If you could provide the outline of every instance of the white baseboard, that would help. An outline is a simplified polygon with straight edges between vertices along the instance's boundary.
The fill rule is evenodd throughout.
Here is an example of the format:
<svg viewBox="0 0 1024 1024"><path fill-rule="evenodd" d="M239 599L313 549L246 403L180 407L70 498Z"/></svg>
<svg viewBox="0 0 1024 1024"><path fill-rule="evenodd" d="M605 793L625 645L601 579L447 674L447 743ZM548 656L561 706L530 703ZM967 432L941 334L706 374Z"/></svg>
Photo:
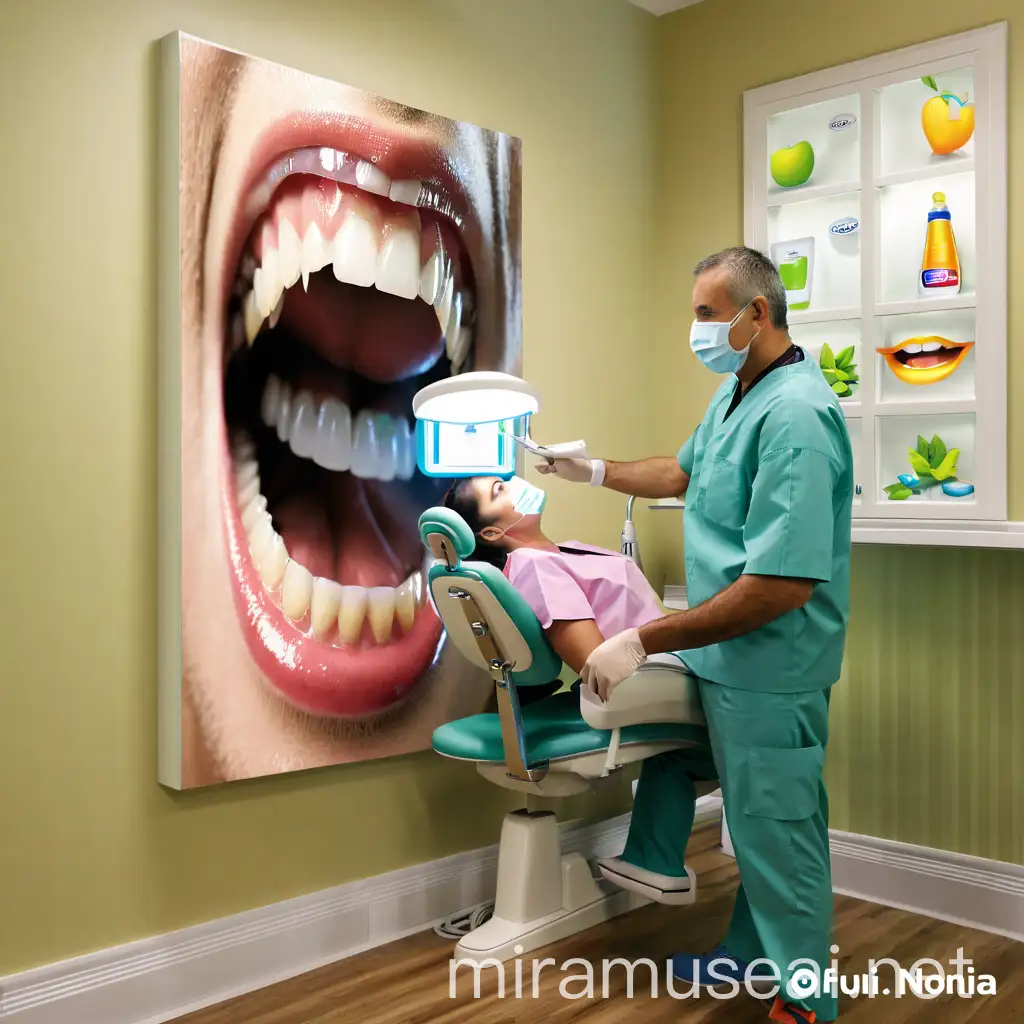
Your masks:
<svg viewBox="0 0 1024 1024"><path fill-rule="evenodd" d="M422 930L463 908L494 898L498 846L491 846L364 880L0 979L0 1019L22 1024L161 1024L181 1015L278 982ZM1024 867L845 833L831 833L834 891L1024 941ZM591 827L563 829L563 851L581 851L589 858L621 853L630 823L628 813ZM719 796L702 797L696 823L712 822L721 812Z"/></svg>
<svg viewBox="0 0 1024 1024"><path fill-rule="evenodd" d="M1024 943L1024 866L1005 863L860 835L830 830L833 886L835 892L980 930L1003 935Z"/></svg>
<svg viewBox="0 0 1024 1024"><path fill-rule="evenodd" d="M1024 866L1011 864L830 829L830 843L833 892L885 905L1024 942ZM722 825L722 851L734 858L735 854L723 814Z"/></svg>
<svg viewBox="0 0 1024 1024"><path fill-rule="evenodd" d="M161 1024L186 1013L273 984L427 928L459 910L494 898L498 847L494 845L360 881L0 979L0 1020L24 1024ZM625 844L629 814L587 828L564 827L562 847L566 853L578 850L588 857L616 856Z"/></svg>

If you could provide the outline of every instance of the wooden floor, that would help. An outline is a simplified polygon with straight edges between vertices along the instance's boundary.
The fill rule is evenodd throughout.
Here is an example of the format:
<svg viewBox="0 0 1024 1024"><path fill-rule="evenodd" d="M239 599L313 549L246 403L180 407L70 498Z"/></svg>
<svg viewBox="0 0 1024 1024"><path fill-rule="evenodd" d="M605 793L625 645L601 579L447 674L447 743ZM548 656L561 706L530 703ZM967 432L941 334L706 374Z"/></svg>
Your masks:
<svg viewBox="0 0 1024 1024"><path fill-rule="evenodd" d="M687 859L699 876L697 905L678 909L651 905L534 954L553 957L558 965L540 974L538 999L532 996L532 955L523 958L522 998L516 999L514 965L507 963L505 998L499 998L496 972L485 969L480 998L474 998L471 971L458 975L456 999L450 997L449 968L453 944L427 932L371 951L270 988L179 1019L177 1024L500 1024L522 1021L556 1024L647 1024L703 1022L738 1024L767 1020L767 1007L742 993L732 1000L672 998L665 990L665 959L675 951L709 951L725 933L737 880L735 862L718 851L718 828L706 828L694 834ZM849 977L866 972L868 961L890 956L906 968L926 956L947 964L961 946L978 974L993 975L997 988L996 996L967 998L945 995L932 999L840 996L840 1020L886 1024L1024 1023L1024 944L849 898L836 897L836 938L840 974ZM633 999L627 998L624 969L613 968L606 996L602 991L601 961L616 958L653 960L661 970L656 998L652 998L649 970L636 969ZM566 959L580 957L594 965L594 999L565 999L559 993L560 981L587 969L579 965L560 968ZM568 992L580 992L582 983L568 981Z"/></svg>

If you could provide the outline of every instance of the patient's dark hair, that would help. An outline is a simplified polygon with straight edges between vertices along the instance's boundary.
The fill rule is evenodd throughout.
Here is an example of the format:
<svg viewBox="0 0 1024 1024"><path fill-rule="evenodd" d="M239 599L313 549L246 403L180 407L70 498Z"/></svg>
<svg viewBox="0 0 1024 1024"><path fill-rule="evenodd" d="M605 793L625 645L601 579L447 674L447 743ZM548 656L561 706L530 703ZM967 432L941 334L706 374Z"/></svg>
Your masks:
<svg viewBox="0 0 1024 1024"><path fill-rule="evenodd" d="M480 537L479 532L488 526L493 525L495 520L487 520L480 513L477 495L472 486L473 478L464 478L457 481L445 495L444 505L459 515L467 524L474 535L476 546L471 559L487 562L500 570L504 570L509 554L499 546Z"/></svg>

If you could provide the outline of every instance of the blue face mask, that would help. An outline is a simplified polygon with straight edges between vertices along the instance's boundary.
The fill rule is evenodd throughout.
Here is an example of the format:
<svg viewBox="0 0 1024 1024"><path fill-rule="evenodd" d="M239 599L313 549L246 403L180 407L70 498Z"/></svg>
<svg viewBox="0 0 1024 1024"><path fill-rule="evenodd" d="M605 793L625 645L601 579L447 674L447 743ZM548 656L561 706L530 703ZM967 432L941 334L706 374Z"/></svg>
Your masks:
<svg viewBox="0 0 1024 1024"><path fill-rule="evenodd" d="M495 543L515 529L527 516L540 514L546 502L546 493L541 489L518 477L512 477L506 484L513 501L514 510L520 515L515 522L504 528L489 526L480 532L479 537L491 543Z"/></svg>
<svg viewBox="0 0 1024 1024"><path fill-rule="evenodd" d="M729 342L730 331L751 303L747 303L729 323L710 323L694 321L691 327L690 345L693 352L710 371L723 374L738 372L745 363L752 343L757 334L751 340L743 350L735 350Z"/></svg>
<svg viewBox="0 0 1024 1024"><path fill-rule="evenodd" d="M521 516L536 515L541 513L546 503L546 492L538 487L517 476L510 479L507 485L513 501L514 508Z"/></svg>

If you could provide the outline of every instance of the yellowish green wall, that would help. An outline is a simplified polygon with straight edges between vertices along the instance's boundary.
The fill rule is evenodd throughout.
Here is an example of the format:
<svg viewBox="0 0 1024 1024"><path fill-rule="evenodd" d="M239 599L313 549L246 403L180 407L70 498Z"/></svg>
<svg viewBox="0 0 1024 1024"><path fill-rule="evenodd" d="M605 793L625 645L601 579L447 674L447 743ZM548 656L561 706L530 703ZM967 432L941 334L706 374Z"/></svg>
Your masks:
<svg viewBox="0 0 1024 1024"><path fill-rule="evenodd" d="M524 230L526 373L543 391L545 437L586 436L612 457L651 449L648 411L631 401L648 386L644 358L619 359L623 340L652 332L655 21L618 0L273 0L34 2L0 4L0 218L6 241L0 253L3 363L0 373L0 535L5 539L0 647L0 975L495 841L508 799L465 767L426 754L174 796L156 786L155 716L156 382L155 322L156 40L177 29L464 120L517 134L524 140ZM577 509L555 499L550 516L553 531L614 543L622 520L619 501L598 495ZM600 805L590 801L574 810L596 814Z"/></svg>
<svg viewBox="0 0 1024 1024"><path fill-rule="evenodd" d="M1024 552L947 551L858 546L854 549L851 624L844 681L835 694L829 765L834 827L1024 864ZM746 89L1001 20L1010 21L1009 90L1010 516L1024 520L1024 263L1018 257L1024 234L1024 81L1024 7L1019 0L862 0L837 4L812 0L707 0L663 19L660 26L660 131L656 363L659 368L659 447L672 452L701 417L716 381L696 367L688 348L690 269L701 256L743 240L742 96ZM668 525L658 531L668 552Z"/></svg>

